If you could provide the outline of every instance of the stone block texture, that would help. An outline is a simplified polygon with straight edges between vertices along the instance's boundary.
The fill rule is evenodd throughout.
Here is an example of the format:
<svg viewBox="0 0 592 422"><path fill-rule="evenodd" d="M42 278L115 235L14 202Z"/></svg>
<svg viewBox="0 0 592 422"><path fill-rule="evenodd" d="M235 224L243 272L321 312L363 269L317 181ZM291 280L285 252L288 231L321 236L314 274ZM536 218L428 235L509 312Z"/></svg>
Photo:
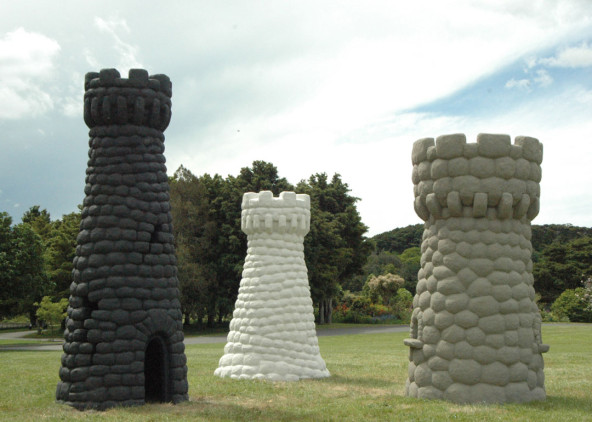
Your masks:
<svg viewBox="0 0 592 422"><path fill-rule="evenodd" d="M65 331L65 340L56 395L57 400L80 409L103 409L120 405L139 405L148 401L179 402L188 399L187 370L183 339L181 310L172 232L168 182L165 165L163 132L169 124L171 113L171 82L166 75L150 75L143 69L130 70L128 79L121 78L116 69L104 69L99 73L88 73L85 80L84 119L89 129L89 157L80 231L78 237Z"/></svg>
<svg viewBox="0 0 592 422"><path fill-rule="evenodd" d="M283 191L277 198L269 190L258 193L247 193L243 195L241 228L247 234L248 248L238 295L223 355L215 372L216 376L240 379L262 379L274 381L294 381L305 378L317 378L328 377L329 373L320 354L314 321L313 307L304 256L304 237L310 229L310 196Z"/></svg>
<svg viewBox="0 0 592 422"><path fill-rule="evenodd" d="M549 349L541 340L541 319L534 297L531 252L531 220L538 214L543 146L536 138L516 137L513 145L508 135L479 134L476 143L467 143L464 134L455 134L415 141L412 152L414 193L416 214L425 221L421 261L411 323L411 338L404 341L410 348L406 394L411 397L442 399L463 403L495 402L525 402L545 399L542 353Z"/></svg>

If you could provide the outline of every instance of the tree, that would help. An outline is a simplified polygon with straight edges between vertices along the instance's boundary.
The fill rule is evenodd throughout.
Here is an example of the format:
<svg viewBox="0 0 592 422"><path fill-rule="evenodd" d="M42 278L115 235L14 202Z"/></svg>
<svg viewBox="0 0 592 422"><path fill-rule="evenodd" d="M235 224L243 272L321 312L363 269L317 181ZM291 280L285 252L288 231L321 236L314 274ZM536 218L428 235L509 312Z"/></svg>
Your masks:
<svg viewBox="0 0 592 422"><path fill-rule="evenodd" d="M543 251L545 247L555 242L561 244L565 244L579 238L586 237L592 237L592 228L574 226L570 224L551 224L547 225L532 225L532 234L531 241L535 254Z"/></svg>
<svg viewBox="0 0 592 422"><path fill-rule="evenodd" d="M236 188L241 193L240 198L242 201L242 194L248 192L259 192L265 190L271 190L276 197L283 191L293 191L294 187L284 178L279 177L278 169L271 163L259 160L252 162L252 168L247 167L241 168L239 175L235 178L229 178L231 182L234 182Z"/></svg>
<svg viewBox="0 0 592 422"><path fill-rule="evenodd" d="M36 205L29 208L29 210L24 213L22 217L22 222L29 225L34 232L45 242L49 238L52 228L50 214L46 209L40 209L40 205Z"/></svg>
<svg viewBox="0 0 592 422"><path fill-rule="evenodd" d="M43 245L41 239L27 223L12 226L12 218L5 212L1 212L0 217L0 316L11 316L24 313L28 313L32 321L35 319L34 308L34 303L51 290L47 282L43 257Z"/></svg>
<svg viewBox="0 0 592 422"><path fill-rule="evenodd" d="M398 274L401 268L401 261L398 255L393 252L383 251L377 252L374 250L367 259L360 274L356 275L345 281L342 285L343 288L354 292L362 291L363 287L370 276L385 274L389 273ZM369 239L367 243L371 244L373 240Z"/></svg>
<svg viewBox="0 0 592 422"><path fill-rule="evenodd" d="M592 237L584 237L582 238L577 238L567 243L554 242L543 249L534 265L533 272L535 287L536 291L540 293L542 298L541 301L547 303L553 302L564 290L580 288L581 280L592 275Z"/></svg>
<svg viewBox="0 0 592 422"><path fill-rule="evenodd" d="M199 322L205 315L208 327L220 322L232 312L237 295L247 248L246 236L241 230L241 205L243 193L253 191L270 190L277 196L282 191L293 190L293 186L288 183L285 178L280 178L274 165L263 161L254 161L252 167L242 168L238 176L229 176L225 179L218 175L212 176L208 174L198 177L182 166L175 173L171 180L171 202L177 251L182 301L186 322L192 314L197 317Z"/></svg>
<svg viewBox="0 0 592 422"><path fill-rule="evenodd" d="M358 199L349 194L350 190L347 184L343 183L339 174L335 174L329 183L327 174L322 173L313 175L306 181L301 181L297 187L297 192L309 194L311 201L311 229L304 242L305 259L309 274L309 279L313 301L319 306L319 323L330 323L334 296L338 293L340 285L352 277L361 272L362 268L371 252L373 245L363 236L368 229L362 222L355 205Z"/></svg>
<svg viewBox="0 0 592 422"><path fill-rule="evenodd" d="M67 298L69 295L69 289L72 279L73 261L77 243L76 239L80 230L81 213L79 211L68 214L62 216L62 219L51 222L51 230L48 235L45 245L44 259L48 278L54 290L54 295L57 297Z"/></svg>
<svg viewBox="0 0 592 422"><path fill-rule="evenodd" d="M0 316L3 317L11 315L14 305L11 290L16 271L16 266L14 260L13 241L12 218L5 212L1 212L0 215Z"/></svg>
<svg viewBox="0 0 592 422"><path fill-rule="evenodd" d="M410 320L412 309L413 295L408 290L404 288L400 288L397 292L394 299L394 304L393 309L395 313L403 322L408 323Z"/></svg>
<svg viewBox="0 0 592 422"><path fill-rule="evenodd" d="M424 228L424 224L418 224L414 225L410 225L402 228L398 228L376 235L371 239L375 242L377 251L385 251L394 252L400 255L405 250L412 247L420 247Z"/></svg>
<svg viewBox="0 0 592 422"><path fill-rule="evenodd" d="M173 232L175 240L179 283L181 295L181 302L186 324L190 322L191 317L197 317L200 325L207 311L208 304L215 300L215 281L208 272L208 253L213 249L206 247L207 239L204 239L206 227L209 223L209 205L206 189L196 176L181 165L170 180L171 192L171 204L173 220Z"/></svg>
<svg viewBox="0 0 592 422"><path fill-rule="evenodd" d="M42 321L48 324L52 328L50 328L53 334L53 326L59 324L66 316L66 309L68 305L68 299L62 298L57 302L53 302L49 296L44 296L40 303L35 303L35 306L38 306L36 313L38 320Z"/></svg>
<svg viewBox="0 0 592 422"><path fill-rule="evenodd" d="M419 247L411 247L402 252L400 256L401 264L400 274L405 281L405 288L413 294L415 294L418 279L417 278L418 272L421 266L420 262L421 258L421 251Z"/></svg>

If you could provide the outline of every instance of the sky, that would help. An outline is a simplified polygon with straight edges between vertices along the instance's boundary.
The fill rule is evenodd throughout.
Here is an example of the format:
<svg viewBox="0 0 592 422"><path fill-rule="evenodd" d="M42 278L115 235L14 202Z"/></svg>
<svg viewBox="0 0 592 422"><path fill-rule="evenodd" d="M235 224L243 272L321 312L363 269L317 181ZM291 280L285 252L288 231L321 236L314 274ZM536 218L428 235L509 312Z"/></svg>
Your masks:
<svg viewBox="0 0 592 422"><path fill-rule="evenodd" d="M544 145L541 211L534 223L592 226L592 8L591 0L465 0L437 1L348 0L172 1L165 4L145 1L60 2L0 0L0 212L7 211L16 223L33 204L47 209L54 220L77 209L82 200L88 149L88 130L82 119L84 74L104 68L117 68L124 77L130 68L145 68L151 74L166 73L173 81L172 120L164 135L169 176L182 164L195 174L235 175L258 159L273 163L281 176L294 184L316 173L338 174L359 200L357 206L370 236L421 221L413 211L411 148L416 139L463 132L472 143L479 132L537 137Z"/></svg>

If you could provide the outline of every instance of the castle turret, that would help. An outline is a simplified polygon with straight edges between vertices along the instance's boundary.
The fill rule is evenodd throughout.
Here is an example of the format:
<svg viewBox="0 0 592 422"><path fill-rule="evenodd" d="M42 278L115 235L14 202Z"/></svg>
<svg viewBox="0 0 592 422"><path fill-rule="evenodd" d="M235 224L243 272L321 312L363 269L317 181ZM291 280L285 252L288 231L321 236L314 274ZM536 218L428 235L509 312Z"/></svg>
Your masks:
<svg viewBox="0 0 592 422"><path fill-rule="evenodd" d="M539 212L542 146L537 139L517 136L513 145L508 135L479 134L476 143L467 143L464 135L456 134L418 140L413 144L412 159L416 214L425 221L421 250L422 254L411 324L411 338L404 341L410 348L409 376L406 387L407 396L423 398L438 398L459 402L522 402L545 399L542 353L549 349L541 341L541 318L535 299L532 271L531 221Z"/></svg>
<svg viewBox="0 0 592 422"><path fill-rule="evenodd" d="M258 193L245 193L242 202L241 228L247 234L248 248L238 295L224 352L214 375L242 379L264 379L276 381L290 381L306 378L319 378L330 376L319 351L314 321L314 315L304 256L303 240L310 229L310 199L308 195L283 192L276 199L269 190Z"/></svg>
<svg viewBox="0 0 592 422"><path fill-rule="evenodd" d="M187 371L171 221L169 190L164 157L164 131L169 123L171 115L171 82L166 75L149 76L145 70L137 69L130 70L128 79L123 79L115 69L105 69L98 73L88 73L85 80L84 119L89 128L89 157L80 231L78 237L66 324L64 350L56 399L80 409L91 408L103 409L118 405L138 405L148 401L175 402L187 400Z"/></svg>

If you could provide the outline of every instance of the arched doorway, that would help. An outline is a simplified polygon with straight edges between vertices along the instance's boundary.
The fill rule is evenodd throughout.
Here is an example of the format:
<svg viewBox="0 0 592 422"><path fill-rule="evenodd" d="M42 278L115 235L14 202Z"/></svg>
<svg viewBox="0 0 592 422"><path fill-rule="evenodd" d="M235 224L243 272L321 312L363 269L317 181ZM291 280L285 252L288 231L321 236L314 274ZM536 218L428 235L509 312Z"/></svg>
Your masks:
<svg viewBox="0 0 592 422"><path fill-rule="evenodd" d="M170 402L169 375L168 377L169 365L168 353L165 342L161 336L154 336L149 341L146 348L144 364L145 386L145 402Z"/></svg>

